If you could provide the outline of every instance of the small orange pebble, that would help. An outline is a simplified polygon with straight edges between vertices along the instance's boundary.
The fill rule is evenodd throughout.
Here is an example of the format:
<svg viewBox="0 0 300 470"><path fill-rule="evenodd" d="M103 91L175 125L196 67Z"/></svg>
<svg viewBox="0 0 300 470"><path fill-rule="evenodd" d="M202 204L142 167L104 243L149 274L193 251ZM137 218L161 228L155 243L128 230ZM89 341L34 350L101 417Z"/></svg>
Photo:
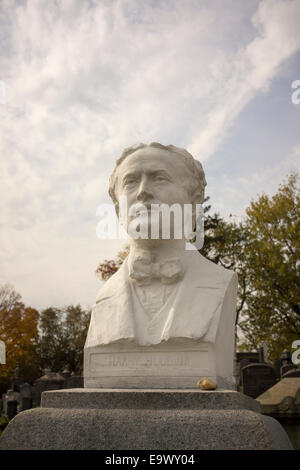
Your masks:
<svg viewBox="0 0 300 470"><path fill-rule="evenodd" d="M205 390L215 390L217 387L217 385L212 379L205 377L203 378L197 382L197 385L200 389Z"/></svg>

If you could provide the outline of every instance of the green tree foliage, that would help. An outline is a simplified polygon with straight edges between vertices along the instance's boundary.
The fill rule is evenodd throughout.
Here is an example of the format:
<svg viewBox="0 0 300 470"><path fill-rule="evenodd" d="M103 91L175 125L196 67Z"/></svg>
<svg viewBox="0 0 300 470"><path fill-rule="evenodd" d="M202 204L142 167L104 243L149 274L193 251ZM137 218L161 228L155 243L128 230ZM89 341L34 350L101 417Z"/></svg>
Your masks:
<svg viewBox="0 0 300 470"><path fill-rule="evenodd" d="M64 334L63 336L62 326L63 314L61 310L53 307L50 307L43 310L40 314L39 328L40 332L40 337L38 347L39 356L42 369L50 369L53 371L60 371L66 360L67 352L63 343Z"/></svg>
<svg viewBox="0 0 300 470"><path fill-rule="evenodd" d="M80 305L74 306L71 305L63 309L51 307L46 309L41 312L40 321L39 325L41 334L38 347L41 366L43 368L49 368L53 371L60 371L67 367L69 368L70 372L81 373L83 365L83 350L88 328L90 316L90 312L83 310Z"/></svg>
<svg viewBox="0 0 300 470"><path fill-rule="evenodd" d="M246 212L247 216L244 222L244 230L247 240L243 254L243 260L247 274L249 288L240 323L240 327L245 336L245 347L255 348L264 341L268 342L271 358L279 357L283 349L290 349L293 340L300 338L300 297L299 274L300 265L299 261L300 229L300 198L299 175L291 174L286 182L280 185L278 192L272 197L265 195L260 196L257 201L252 202Z"/></svg>
<svg viewBox="0 0 300 470"><path fill-rule="evenodd" d="M64 323L64 329L68 352L68 365L70 370L76 372L81 373L83 368L83 351L90 320L90 311L83 310L80 305L75 306L68 306L66 309L66 315Z"/></svg>
<svg viewBox="0 0 300 470"><path fill-rule="evenodd" d="M199 252L204 256L213 262L222 266L227 269L231 269L237 272L239 281L237 305L237 309L236 324L238 325L240 314L244 307L249 290L247 279L247 272L245 264L245 257L244 250L247 239L247 235L241 222L237 224L231 214L229 222L222 218L216 212L212 217L209 213L211 205L204 206L205 222L205 229L204 246ZM209 198L205 198L206 203Z"/></svg>

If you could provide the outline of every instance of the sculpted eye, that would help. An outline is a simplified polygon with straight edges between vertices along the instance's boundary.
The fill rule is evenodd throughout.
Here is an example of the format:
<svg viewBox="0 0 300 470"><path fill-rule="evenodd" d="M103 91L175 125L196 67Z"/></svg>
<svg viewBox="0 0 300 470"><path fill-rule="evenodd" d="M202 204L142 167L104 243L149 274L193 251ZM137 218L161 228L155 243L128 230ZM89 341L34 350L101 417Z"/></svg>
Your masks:
<svg viewBox="0 0 300 470"><path fill-rule="evenodd" d="M128 178L124 181L123 186L129 186L137 183L137 178L135 178L131 177L133 178Z"/></svg>
<svg viewBox="0 0 300 470"><path fill-rule="evenodd" d="M155 181L166 181L169 179L164 175L156 175L155 177Z"/></svg>

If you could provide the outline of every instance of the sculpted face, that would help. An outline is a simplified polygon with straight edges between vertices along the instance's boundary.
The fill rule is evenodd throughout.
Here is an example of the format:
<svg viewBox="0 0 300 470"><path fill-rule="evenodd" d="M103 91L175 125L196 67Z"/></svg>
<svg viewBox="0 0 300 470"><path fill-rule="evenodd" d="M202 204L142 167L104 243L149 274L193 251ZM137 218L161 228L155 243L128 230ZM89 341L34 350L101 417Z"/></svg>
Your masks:
<svg viewBox="0 0 300 470"><path fill-rule="evenodd" d="M153 147L147 147L136 151L125 159L120 165L118 169L116 187L116 193L118 197L126 196L128 208L137 203L141 203L149 209L151 204L167 204L170 206L175 203L184 204L191 203L191 197L187 189L190 176L184 161L180 156L165 150Z"/></svg>

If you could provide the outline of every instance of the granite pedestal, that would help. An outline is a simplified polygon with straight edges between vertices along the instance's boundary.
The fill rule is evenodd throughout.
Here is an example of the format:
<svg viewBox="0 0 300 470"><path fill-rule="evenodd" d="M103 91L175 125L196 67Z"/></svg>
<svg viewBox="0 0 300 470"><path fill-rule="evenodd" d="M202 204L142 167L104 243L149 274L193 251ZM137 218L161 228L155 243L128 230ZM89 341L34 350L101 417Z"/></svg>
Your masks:
<svg viewBox="0 0 300 470"><path fill-rule="evenodd" d="M0 440L0 449L58 449L159 450L238 449L292 449L291 445L286 433L277 421L259 413L260 408L258 402L240 393L229 390L204 391L196 390L176 390L69 389L43 392L41 407L19 413L9 424Z"/></svg>

